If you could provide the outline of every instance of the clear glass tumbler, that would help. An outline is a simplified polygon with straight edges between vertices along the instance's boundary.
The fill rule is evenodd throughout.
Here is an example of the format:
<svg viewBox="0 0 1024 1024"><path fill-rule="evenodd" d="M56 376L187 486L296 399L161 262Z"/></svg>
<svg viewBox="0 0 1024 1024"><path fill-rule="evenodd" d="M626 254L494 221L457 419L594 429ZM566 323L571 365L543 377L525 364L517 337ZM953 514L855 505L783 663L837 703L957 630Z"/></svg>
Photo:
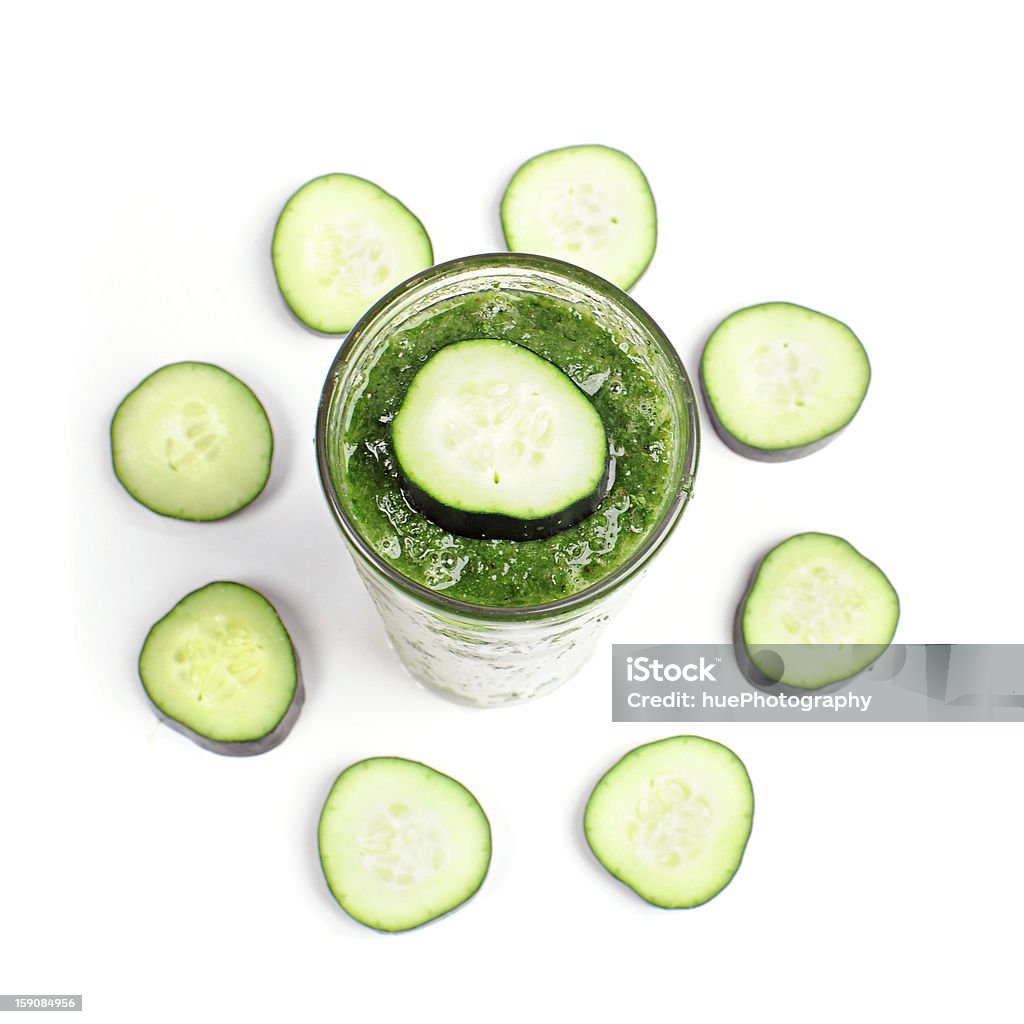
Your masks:
<svg viewBox="0 0 1024 1024"><path fill-rule="evenodd" d="M392 647L414 679L450 698L475 705L490 706L530 699L553 690L580 669L591 653L602 627L620 606L678 520L692 490L699 445L698 413L693 388L674 348L654 321L626 294L598 276L558 260L524 254L505 253L466 257L430 268L401 284L372 307L349 334L327 376L318 412L316 444L320 478L329 505L367 589L381 615ZM580 591L556 601L529 606L499 607L458 601L406 577L380 556L364 538L345 494L343 439L351 404L388 339L435 306L494 289L524 295L538 295L565 302L585 312L644 359L669 400L675 441L671 454L671 485L664 491L653 531L625 563Z"/></svg>

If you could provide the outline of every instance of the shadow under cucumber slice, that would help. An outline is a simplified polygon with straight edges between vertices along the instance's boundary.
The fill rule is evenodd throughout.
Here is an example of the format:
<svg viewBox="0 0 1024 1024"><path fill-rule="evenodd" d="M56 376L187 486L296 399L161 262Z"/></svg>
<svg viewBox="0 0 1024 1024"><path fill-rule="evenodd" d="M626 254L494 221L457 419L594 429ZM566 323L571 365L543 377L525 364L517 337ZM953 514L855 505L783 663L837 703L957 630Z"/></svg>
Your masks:
<svg viewBox="0 0 1024 1024"><path fill-rule="evenodd" d="M867 392L871 374L868 357L858 338L847 325L826 315L795 304L775 302L747 307L732 314L715 329L705 346L700 365L700 382L714 429L727 446L737 453L755 460L773 462L787 461L807 456L833 441L857 413Z"/></svg>
<svg viewBox="0 0 1024 1024"><path fill-rule="evenodd" d="M220 580L189 594L151 628L139 657L139 673L145 691L160 720L207 750L227 756L248 756L266 753L286 739L298 716L305 697L298 662L288 631L272 606L259 592L241 584Z"/></svg>

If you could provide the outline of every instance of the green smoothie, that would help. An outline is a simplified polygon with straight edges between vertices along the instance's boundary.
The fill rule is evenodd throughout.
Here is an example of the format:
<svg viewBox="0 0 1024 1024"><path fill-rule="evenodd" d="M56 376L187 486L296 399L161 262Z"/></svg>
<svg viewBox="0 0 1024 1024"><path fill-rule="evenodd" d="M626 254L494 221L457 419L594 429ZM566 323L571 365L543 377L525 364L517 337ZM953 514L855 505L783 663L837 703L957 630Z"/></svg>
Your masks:
<svg viewBox="0 0 1024 1024"><path fill-rule="evenodd" d="M510 607L551 603L587 588L627 561L654 531L668 489L672 487L673 415L668 399L645 361L629 342L565 300L493 289L435 305L391 336L361 380L341 439L345 456L332 464L333 482L359 532L380 557L405 576L446 597L478 605ZM484 338L516 342L558 366L589 396L605 424L612 463L612 484L597 511L564 532L541 540L521 541L474 539L452 534L410 507L402 493L392 450L390 425L416 372L437 350L453 342Z"/></svg>

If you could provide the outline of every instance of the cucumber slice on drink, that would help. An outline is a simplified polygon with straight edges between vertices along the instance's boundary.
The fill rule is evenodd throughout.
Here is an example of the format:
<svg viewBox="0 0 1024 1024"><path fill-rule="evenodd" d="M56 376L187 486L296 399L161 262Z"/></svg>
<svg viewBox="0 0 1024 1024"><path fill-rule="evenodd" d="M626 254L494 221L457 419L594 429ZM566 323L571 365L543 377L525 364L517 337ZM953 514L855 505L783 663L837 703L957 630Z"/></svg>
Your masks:
<svg viewBox="0 0 1024 1024"><path fill-rule="evenodd" d="M603 145L580 145L553 150L532 158L516 171L505 191L501 206L501 217L507 245L510 250L551 256L589 269L624 289L630 288L644 272L654 255L657 237L657 220L654 199L646 178L637 164L623 152Z"/></svg>
<svg viewBox="0 0 1024 1024"><path fill-rule="evenodd" d="M346 333L374 302L407 278L433 264L432 244L421 222L400 201L371 182L349 174L334 173L318 177L302 186L288 201L277 220L272 246L273 265L280 292L297 319L316 331L331 334Z"/></svg>
<svg viewBox="0 0 1024 1024"><path fill-rule="evenodd" d="M270 474L274 439L266 412L254 393L240 380L222 368L207 363L186 361L164 366L145 378L118 406L111 425L112 460L116 477L134 499L160 515L194 521L208 521L226 518L252 502L264 489Z"/></svg>
<svg viewBox="0 0 1024 1024"><path fill-rule="evenodd" d="M605 868L650 903L663 908L691 908L714 898L732 879L740 864L751 831L753 815L753 790L745 766L733 751L717 742L697 736L678 736L646 744L628 753L605 774L594 789L586 806L584 825L589 846Z"/></svg>
<svg viewBox="0 0 1024 1024"><path fill-rule="evenodd" d="M298 717L304 697L297 659L287 630L270 602L257 591L238 583L219 580L187 595L150 629L139 657L139 672L144 689L161 720L206 749L225 755L246 756L267 752L285 739Z"/></svg>
<svg viewBox="0 0 1024 1024"><path fill-rule="evenodd" d="M715 430L728 447L744 456L763 461L785 461L809 455L831 442L856 414L867 392L871 371L865 350L849 326L822 313L786 302L773 302L741 309L727 318L714 330L703 351L700 378Z"/></svg>
<svg viewBox="0 0 1024 1024"><path fill-rule="evenodd" d="M377 757L355 763L339 775L326 800L319 823L318 842L322 867L332 894L345 911L356 920L379 931L396 932L416 928L447 913L466 902L479 889L487 873L491 855L491 833L488 819L474 796L457 781L421 763L395 757Z"/></svg>
<svg viewBox="0 0 1024 1024"><path fill-rule="evenodd" d="M595 511L606 492L609 472L608 442L603 421L590 399L562 370L523 346L500 340L476 339L453 343L439 350L417 372L392 425L394 451L408 500L425 515L452 533L478 538L525 540L547 537L568 528Z"/></svg>
<svg viewBox="0 0 1024 1024"><path fill-rule="evenodd" d="M900 614L899 597L882 570L841 537L819 533L804 533L792 537L773 548L757 566L737 613L737 643L743 667L754 682L761 684L782 683L802 690L815 690L858 674L883 654L893 639Z"/></svg>

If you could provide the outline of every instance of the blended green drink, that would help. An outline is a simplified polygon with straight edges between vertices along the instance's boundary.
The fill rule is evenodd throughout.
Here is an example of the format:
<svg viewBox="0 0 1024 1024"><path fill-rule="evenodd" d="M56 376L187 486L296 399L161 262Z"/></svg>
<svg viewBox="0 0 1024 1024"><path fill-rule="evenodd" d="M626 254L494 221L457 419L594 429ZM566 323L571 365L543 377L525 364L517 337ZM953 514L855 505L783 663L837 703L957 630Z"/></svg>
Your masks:
<svg viewBox="0 0 1024 1024"><path fill-rule="evenodd" d="M329 374L321 404L316 440L323 486L359 569L382 615L392 644L414 677L449 696L481 705L530 698L559 684L584 663L597 633L678 518L692 487L698 446L696 408L691 385L671 345L650 318L626 295L597 276L559 261L518 254L471 257L431 268L400 286L370 310L349 336ZM571 410L564 414L544 388L557 376ZM482 490L468 513L458 506L469 484ZM556 511L514 512L545 501ZM522 364L526 377L513 387L507 380Z"/></svg>

